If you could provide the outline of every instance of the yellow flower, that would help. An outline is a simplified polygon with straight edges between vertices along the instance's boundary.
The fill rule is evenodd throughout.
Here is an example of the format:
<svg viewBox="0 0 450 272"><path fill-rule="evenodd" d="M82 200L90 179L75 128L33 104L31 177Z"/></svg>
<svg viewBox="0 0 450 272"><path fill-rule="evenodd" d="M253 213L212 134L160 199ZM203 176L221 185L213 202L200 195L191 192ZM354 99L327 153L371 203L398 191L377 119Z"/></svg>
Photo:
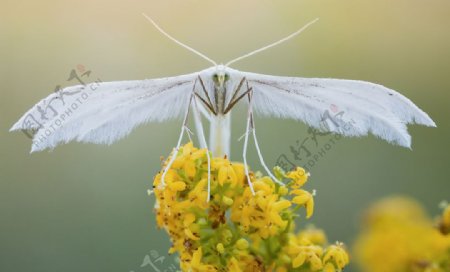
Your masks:
<svg viewBox="0 0 450 272"><path fill-rule="evenodd" d="M191 262L190 264L190 268L191 270L196 272L217 271L217 270L214 266L210 265L203 264L201 261L202 259L202 248L200 247L193 253L193 257Z"/></svg>
<svg viewBox="0 0 450 272"><path fill-rule="evenodd" d="M225 253L225 249L223 244L222 243L218 243L216 246L217 251L221 254L224 254Z"/></svg>
<svg viewBox="0 0 450 272"><path fill-rule="evenodd" d="M307 253L304 251L302 251L302 253L301 251L293 261L293 265L292 263L293 268L297 268L304 264L306 259Z"/></svg>
<svg viewBox="0 0 450 272"><path fill-rule="evenodd" d="M195 175L196 174L196 170L195 165L193 160L186 160L183 167L184 172L186 175L188 177L192 179Z"/></svg>
<svg viewBox="0 0 450 272"><path fill-rule="evenodd" d="M248 241L242 238L240 239L236 242L236 246L239 250L243 250L247 249L249 245Z"/></svg>
<svg viewBox="0 0 450 272"><path fill-rule="evenodd" d="M354 248L356 259L363 270L369 272L377 272L440 271L438 272L450 271L450 235L444 235L435 228L432 221L426 215L420 205L411 199L395 197L383 200L373 206L369 211L366 219L364 229L358 238Z"/></svg>
<svg viewBox="0 0 450 272"><path fill-rule="evenodd" d="M233 199L230 198L226 196L223 196L222 198L222 202L228 206L231 206L233 203L234 202Z"/></svg>
<svg viewBox="0 0 450 272"><path fill-rule="evenodd" d="M242 271L238 262L233 256L230 260L228 267L228 270L227 271L239 272L243 272Z"/></svg>
<svg viewBox="0 0 450 272"><path fill-rule="evenodd" d="M318 245L325 245L327 242L326 236L323 230L317 229L312 226L309 227L302 231L298 234L298 240L301 241L309 241L313 244Z"/></svg>
<svg viewBox="0 0 450 272"><path fill-rule="evenodd" d="M332 271L341 271L349 262L349 257L347 253L344 249L340 244L336 244L338 245L332 245L328 247L325 254L323 258L323 262L328 268L326 269L331 269L331 266L334 270Z"/></svg>
<svg viewBox="0 0 450 272"><path fill-rule="evenodd" d="M210 158L211 166L210 202L208 202L208 152L204 149L197 149L190 142L171 156L176 156L165 177L165 188L161 188L161 173L156 175L154 181L154 192L156 197L155 210L158 227L165 229L169 235L172 243L169 253L178 253L180 257L180 268L184 271L229 271L234 272L271 271L286 272L298 267L301 271L340 270L348 261L343 254L344 250L335 246L327 247L325 234L320 230L309 228L294 234L296 210L304 207L308 218L312 215L314 207L313 195L301 187L307 182L308 175L301 167L280 176L290 186L280 186L267 177L249 171L250 181L255 189L255 194L250 190L242 162L231 162L225 158ZM164 168L170 158L164 164Z"/></svg>
<svg viewBox="0 0 450 272"><path fill-rule="evenodd" d="M293 171L288 173L287 176L288 178L292 179L293 183L292 187L294 188L298 188L302 186L307 182L309 175L303 168L299 167L298 167Z"/></svg>
<svg viewBox="0 0 450 272"><path fill-rule="evenodd" d="M450 206L448 203L444 208L444 210L441 218L439 224L440 231L445 235L446 235L450 234Z"/></svg>
<svg viewBox="0 0 450 272"><path fill-rule="evenodd" d="M169 182L168 185L169 189L173 191L184 191L186 188L186 183L185 183L181 181L177 181L173 182Z"/></svg>
<svg viewBox="0 0 450 272"><path fill-rule="evenodd" d="M194 214L193 213L190 213L186 214L184 218L183 223L185 227L189 227L195 220L196 219Z"/></svg>
<svg viewBox="0 0 450 272"><path fill-rule="evenodd" d="M200 240L200 237L198 235L194 234L190 228L185 228L184 231L185 234L187 238L188 238L195 241L196 240Z"/></svg>
<svg viewBox="0 0 450 272"><path fill-rule="evenodd" d="M292 202L299 205L304 205L306 209L307 214L307 218L309 218L312 216L314 208L314 200L312 194L304 190L296 189L291 192L291 194L297 195L293 198Z"/></svg>
<svg viewBox="0 0 450 272"><path fill-rule="evenodd" d="M228 164L223 165L219 168L218 177L218 181L221 186L223 186L225 182L229 182L232 186L233 187L236 185L237 181L237 176L233 168L230 163L226 163Z"/></svg>

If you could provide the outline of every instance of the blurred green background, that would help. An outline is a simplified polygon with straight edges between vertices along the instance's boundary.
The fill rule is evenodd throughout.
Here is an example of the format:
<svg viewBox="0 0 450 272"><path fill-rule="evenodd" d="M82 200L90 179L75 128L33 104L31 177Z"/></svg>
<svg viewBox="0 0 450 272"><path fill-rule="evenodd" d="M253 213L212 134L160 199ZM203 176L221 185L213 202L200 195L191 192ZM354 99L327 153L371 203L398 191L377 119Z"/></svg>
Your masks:
<svg viewBox="0 0 450 272"><path fill-rule="evenodd" d="M409 130L413 137L413 150L404 149L371 137L342 139L311 169L312 177L308 186L318 191L315 214L310 222L325 230L331 241L339 240L351 245L357 232L362 210L375 200L393 194L412 196L424 204L431 214L438 214L438 203L450 196L448 172L449 167L450 31L450 4L449 0L307 1L211 1L201 0L139 1L71 1L67 0L17 1L3 0L0 12L0 138L1 163L0 168L0 271L153 271L150 266L140 267L146 254L165 256L169 245L166 232L156 229L152 208L155 200L146 193L160 165L160 155L166 156L175 144L179 131L180 121L142 126L122 141L110 146L72 143L58 147L52 152L29 154L31 140L21 133L8 133L8 129L30 107L53 91L57 85L72 85L67 81L70 71L80 65L91 71L90 82L98 78L104 81L152 78L189 73L208 67L208 63L174 44L157 32L140 14L146 12L171 34L214 59L224 62L285 36L314 18L320 17L320 21L299 37L285 44L235 64L236 69L277 75L358 79L380 83L399 91L413 101L436 121L438 129L410 126ZM306 125L287 120L257 119L260 144L267 163L272 166L282 153L293 159L288 147L308 135ZM244 131L243 109L233 114L232 158L240 161L242 143L236 140ZM255 169L260 169L255 150L250 148L249 162ZM167 258L159 266L162 272L173 262ZM354 266L348 271L358 271Z"/></svg>

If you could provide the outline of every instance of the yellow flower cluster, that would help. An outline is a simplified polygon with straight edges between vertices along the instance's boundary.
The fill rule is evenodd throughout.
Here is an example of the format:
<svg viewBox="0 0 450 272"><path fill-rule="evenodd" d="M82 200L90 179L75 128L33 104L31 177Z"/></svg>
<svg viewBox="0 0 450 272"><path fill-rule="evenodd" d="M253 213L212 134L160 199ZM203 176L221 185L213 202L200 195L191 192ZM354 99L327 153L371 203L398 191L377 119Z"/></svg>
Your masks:
<svg viewBox="0 0 450 272"><path fill-rule="evenodd" d="M448 230L450 225L450 209L448 205L440 221L439 228L428 218L420 205L411 199L396 197L383 200L375 204L367 213L364 228L355 245L354 250L357 261L363 271L370 272L439 272L450 271L450 235L442 230Z"/></svg>
<svg viewBox="0 0 450 272"><path fill-rule="evenodd" d="M439 220L438 225L441 232L445 235L446 235L450 234L450 204L446 203L447 204L444 204L442 217Z"/></svg>
<svg viewBox="0 0 450 272"><path fill-rule="evenodd" d="M287 186L280 186L267 177L250 172L250 177L255 192L254 196L248 185L243 164L231 162L225 158L211 158L211 176L210 201L207 203L208 193L207 188L208 166L206 149L196 149L190 142L180 149L164 180L165 184L163 189L161 179L162 173L157 174L154 180L154 192L156 196L155 209L158 227L165 229L169 235L172 243L169 253L178 253L180 257L180 266L183 271L275 271L279 272L290 271L324 271L329 272L340 271L349 263L349 257L342 244L327 245L326 238L323 232L312 228L304 230L299 233L294 233L294 220L298 217L297 210L305 207L307 219L313 214L314 206L313 194L303 189L309 175L301 168L285 174L279 167L274 170L277 178L286 182Z"/></svg>

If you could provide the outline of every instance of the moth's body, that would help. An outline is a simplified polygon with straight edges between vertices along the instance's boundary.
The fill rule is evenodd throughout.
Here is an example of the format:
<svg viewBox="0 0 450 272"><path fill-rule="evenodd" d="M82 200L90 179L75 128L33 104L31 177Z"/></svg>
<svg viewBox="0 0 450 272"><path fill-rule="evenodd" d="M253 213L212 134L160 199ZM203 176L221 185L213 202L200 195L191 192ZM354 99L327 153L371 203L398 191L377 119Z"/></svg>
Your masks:
<svg viewBox="0 0 450 272"><path fill-rule="evenodd" d="M218 114L212 117L210 121L210 149L212 153L217 157L230 156L231 120L231 115L232 114L228 113L224 115L222 114Z"/></svg>
<svg viewBox="0 0 450 272"><path fill-rule="evenodd" d="M214 83L214 90L215 106L217 110L217 115L220 116L220 115L224 116L225 114L225 104L227 97L227 88L226 84L230 75L226 73L225 67L217 66L217 72L213 74L212 79Z"/></svg>
<svg viewBox="0 0 450 272"><path fill-rule="evenodd" d="M214 83L214 97L216 112L211 114L210 129L210 144L212 153L217 156L221 157L225 155L230 156L230 148L231 126L231 111L225 112L226 107L227 95L227 83L229 76L226 72L224 67L218 66L217 68L217 72L213 74L212 78Z"/></svg>
<svg viewBox="0 0 450 272"><path fill-rule="evenodd" d="M222 65L219 65L213 68L209 68L214 72L210 75L205 76L210 78L206 81L212 83L205 85L205 81L202 76L199 76L200 84L197 85L196 93L199 97L205 108L209 110L210 119L210 149L215 156L221 157L226 155L230 157L231 117L231 110L238 101L237 95L241 89L236 86L229 84L230 75L226 67ZM197 89L201 87L201 91Z"/></svg>

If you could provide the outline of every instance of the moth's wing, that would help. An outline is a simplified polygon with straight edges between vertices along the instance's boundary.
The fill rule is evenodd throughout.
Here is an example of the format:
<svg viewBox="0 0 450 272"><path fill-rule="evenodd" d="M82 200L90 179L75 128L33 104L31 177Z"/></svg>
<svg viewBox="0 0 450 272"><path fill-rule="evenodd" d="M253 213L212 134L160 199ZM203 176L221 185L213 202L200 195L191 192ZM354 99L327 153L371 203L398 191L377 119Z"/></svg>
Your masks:
<svg viewBox="0 0 450 272"><path fill-rule="evenodd" d="M186 112L195 80L199 73L195 73L174 77L142 80L93 83L68 87L50 95L39 102L21 117L11 130L32 130L34 135L31 152L38 151L48 148L53 148L61 143L66 143L73 140L83 142L109 144L129 134L131 130L140 124L152 121L162 121L182 116Z"/></svg>
<svg viewBox="0 0 450 272"><path fill-rule="evenodd" d="M362 81L331 79L286 77L281 77L242 72L242 76L246 77L249 84L254 90L253 106L257 114L283 118L291 118L302 121L315 128L329 131L349 136L361 136L370 133L387 141L406 147L411 147L411 138L407 131L406 124L415 123L430 126L436 126L432 119L407 98L395 91L380 85Z"/></svg>

